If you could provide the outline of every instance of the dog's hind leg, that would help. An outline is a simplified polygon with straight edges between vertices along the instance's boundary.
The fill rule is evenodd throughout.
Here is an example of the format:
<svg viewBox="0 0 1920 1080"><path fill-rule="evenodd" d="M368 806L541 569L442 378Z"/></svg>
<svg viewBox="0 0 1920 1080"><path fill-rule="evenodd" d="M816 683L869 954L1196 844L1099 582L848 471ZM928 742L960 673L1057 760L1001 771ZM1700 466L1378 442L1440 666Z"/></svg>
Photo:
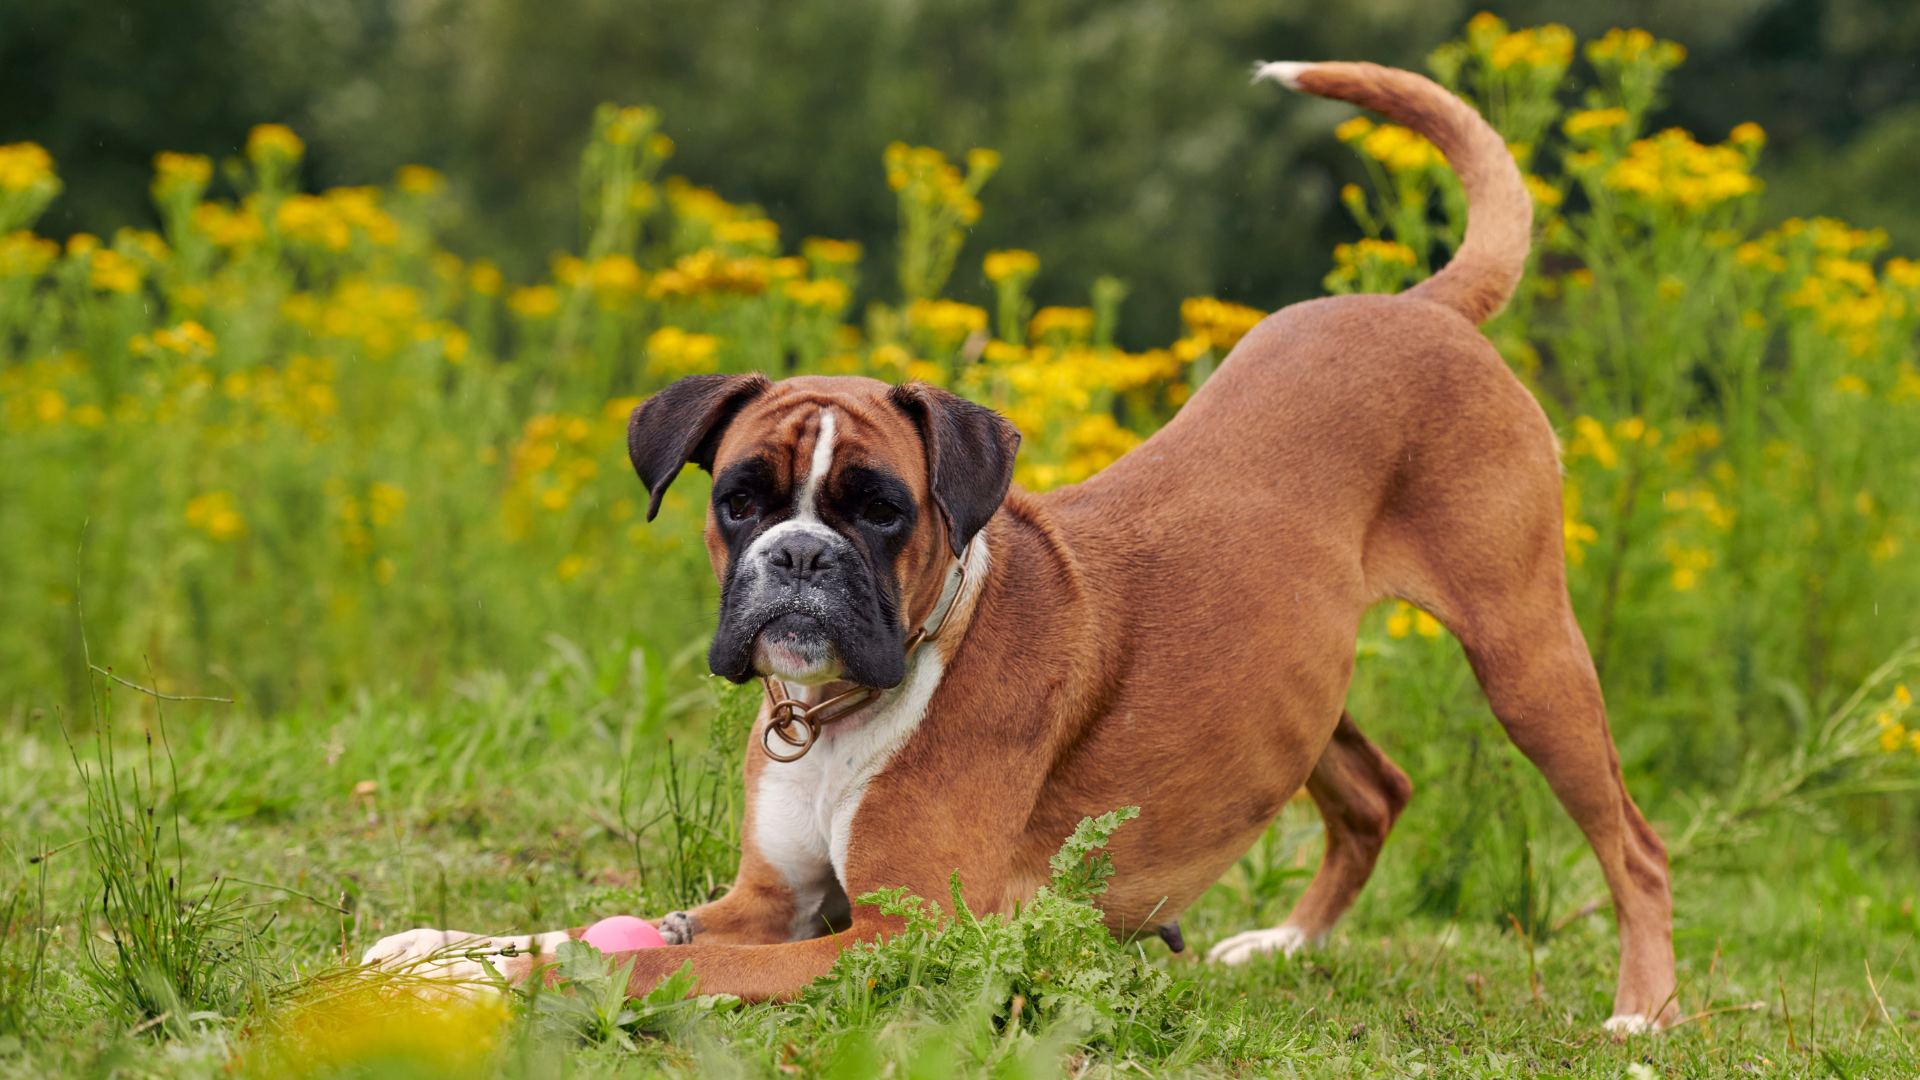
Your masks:
<svg viewBox="0 0 1920 1080"><path fill-rule="evenodd" d="M1610 1030L1631 1032L1671 1023L1678 1015L1671 934L1671 899L1665 846L1634 804L1625 786L1596 674L1567 593L1558 471L1542 425L1479 426L1471 439L1443 448L1458 454L1457 462L1429 474L1449 480L1420 487L1404 518L1382 524L1372 553L1397 593L1423 603L1459 638L1494 714L1519 750L1537 767L1591 846L1612 894L1622 957Z"/></svg>
<svg viewBox="0 0 1920 1080"><path fill-rule="evenodd" d="M1241 933L1216 944L1207 956L1212 961L1238 964L1260 954L1278 951L1289 953L1328 932L1365 886L1394 823L1411 795L1411 784L1403 771L1365 737L1345 712L1305 786L1323 818L1326 848L1318 871L1286 920L1278 927Z"/></svg>
<svg viewBox="0 0 1920 1080"><path fill-rule="evenodd" d="M1606 1026L1611 1031L1632 1033L1671 1023L1678 1016L1671 935L1671 899L1665 846L1627 792L1591 658L1557 574L1551 588L1526 589L1520 596L1473 596L1456 628L1493 711L1517 747L1533 762L1586 837L1604 873L1615 907L1621 955L1614 1011Z"/></svg>

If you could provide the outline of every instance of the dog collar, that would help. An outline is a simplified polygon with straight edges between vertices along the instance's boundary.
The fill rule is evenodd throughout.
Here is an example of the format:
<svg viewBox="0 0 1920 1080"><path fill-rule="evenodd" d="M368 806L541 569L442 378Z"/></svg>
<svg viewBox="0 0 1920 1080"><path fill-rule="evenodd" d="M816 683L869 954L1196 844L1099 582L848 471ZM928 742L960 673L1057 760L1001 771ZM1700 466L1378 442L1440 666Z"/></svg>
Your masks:
<svg viewBox="0 0 1920 1080"><path fill-rule="evenodd" d="M857 687L811 706L790 697L782 683L770 675L761 678L770 704L769 722L762 735L762 748L769 758L782 763L797 761L808 752L825 726L845 718L869 704L884 692L877 687ZM945 629L964 587L967 567L975 544L982 541L977 534L948 569L941 593L928 617L905 642L905 656L910 659L919 646L934 639ZM775 737L793 749L785 752L774 749Z"/></svg>

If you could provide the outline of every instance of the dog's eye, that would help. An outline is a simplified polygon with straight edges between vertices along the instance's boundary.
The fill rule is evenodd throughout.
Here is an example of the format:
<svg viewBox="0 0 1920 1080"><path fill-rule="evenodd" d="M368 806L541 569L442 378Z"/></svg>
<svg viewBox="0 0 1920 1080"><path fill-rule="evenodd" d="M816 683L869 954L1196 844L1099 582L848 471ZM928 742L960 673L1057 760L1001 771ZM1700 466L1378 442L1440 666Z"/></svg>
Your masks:
<svg viewBox="0 0 1920 1080"><path fill-rule="evenodd" d="M752 509L751 497L745 493L735 493L728 498L726 504L727 510L732 520L741 520L749 516Z"/></svg>
<svg viewBox="0 0 1920 1080"><path fill-rule="evenodd" d="M886 527L895 524L899 518L899 510L891 504L880 499L868 504L862 515L865 520L877 526Z"/></svg>

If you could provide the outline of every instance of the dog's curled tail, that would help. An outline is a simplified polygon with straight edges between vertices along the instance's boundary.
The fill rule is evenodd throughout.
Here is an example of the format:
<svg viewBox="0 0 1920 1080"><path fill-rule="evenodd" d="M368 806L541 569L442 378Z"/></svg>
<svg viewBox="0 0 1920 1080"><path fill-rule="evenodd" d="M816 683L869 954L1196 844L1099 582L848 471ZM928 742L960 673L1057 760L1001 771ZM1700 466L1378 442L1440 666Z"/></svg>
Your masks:
<svg viewBox="0 0 1920 1080"><path fill-rule="evenodd" d="M1425 77L1407 71L1359 62L1294 63L1278 62L1258 65L1254 79L1270 78L1291 89L1359 104L1420 133L1441 151L1462 182L1469 205L1468 223L1462 243L1444 269L1405 293L1451 307L1478 325L1500 312L1521 279L1530 244L1532 198L1504 141L1470 105Z"/></svg>

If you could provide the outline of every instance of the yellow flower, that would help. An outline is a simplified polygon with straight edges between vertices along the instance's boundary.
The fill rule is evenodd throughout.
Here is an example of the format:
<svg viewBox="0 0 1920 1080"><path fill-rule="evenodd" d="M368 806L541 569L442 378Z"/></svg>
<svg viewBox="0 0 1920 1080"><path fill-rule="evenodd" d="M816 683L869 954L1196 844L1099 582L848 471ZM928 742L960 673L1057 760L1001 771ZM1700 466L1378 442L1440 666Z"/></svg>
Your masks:
<svg viewBox="0 0 1920 1080"><path fill-rule="evenodd" d="M607 142L616 145L626 145L634 143L658 123L658 112L646 106L631 106L622 108L613 113L603 134Z"/></svg>
<svg viewBox="0 0 1920 1080"><path fill-rule="evenodd" d="M262 124L256 126L250 131L246 146L246 156L257 164L271 157L298 159L304 154L304 142L290 129L280 124Z"/></svg>
<svg viewBox="0 0 1920 1080"><path fill-rule="evenodd" d="M721 340L711 334L689 333L678 327L665 326L650 335L646 344L648 373L659 377L672 378L711 371Z"/></svg>
<svg viewBox="0 0 1920 1080"><path fill-rule="evenodd" d="M828 265L850 265L858 263L863 258L864 248L858 241L846 241L814 237L806 240L802 246L802 254L810 262Z"/></svg>
<svg viewBox="0 0 1920 1080"><path fill-rule="evenodd" d="M1563 68L1570 62L1575 38L1566 27L1554 23L1537 28L1525 29L1499 37L1487 54L1488 62L1495 70L1503 71L1517 65L1538 68Z"/></svg>
<svg viewBox="0 0 1920 1080"><path fill-rule="evenodd" d="M556 573L559 579L564 582L569 581L578 576L587 569L588 561L585 557L577 553L570 553L559 562Z"/></svg>
<svg viewBox="0 0 1920 1080"><path fill-rule="evenodd" d="M984 329L987 323L987 313L983 308L943 299L913 301L908 310L908 324L925 333L937 341L948 344L959 343L974 331Z"/></svg>
<svg viewBox="0 0 1920 1080"><path fill-rule="evenodd" d="M507 305L515 314L528 319L540 319L550 317L558 311L561 305L560 294L551 286L541 285L517 289L508 298Z"/></svg>
<svg viewBox="0 0 1920 1080"><path fill-rule="evenodd" d="M1388 124L1376 127L1359 142L1361 150L1383 164L1393 173L1410 172L1442 163L1444 159L1435 147L1422 136L1404 127Z"/></svg>
<svg viewBox="0 0 1920 1080"><path fill-rule="evenodd" d="M1903 683L1896 685L1894 693L1895 698L1899 705L1904 708L1911 705L1913 699L1911 693L1906 685Z"/></svg>
<svg viewBox="0 0 1920 1080"><path fill-rule="evenodd" d="M138 334L132 343L136 352L144 352L150 349L163 349L182 355L197 351L210 355L217 351L215 337L196 320L187 320L172 328L156 330L149 340Z"/></svg>
<svg viewBox="0 0 1920 1080"><path fill-rule="evenodd" d="M1574 426L1576 436L1567 446L1567 457L1592 456L1603 468L1612 469L1618 464L1618 454L1602 425L1592 417L1582 416L1575 419Z"/></svg>
<svg viewBox="0 0 1920 1080"><path fill-rule="evenodd" d="M396 523L407 505L407 497L403 489L387 482L375 482L368 491L368 518L375 526L384 526Z"/></svg>
<svg viewBox="0 0 1920 1080"><path fill-rule="evenodd" d="M219 204L208 202L197 205L191 216L193 226L219 246L234 247L259 241L265 237L265 228L251 203L243 205L239 210L231 210Z"/></svg>
<svg viewBox="0 0 1920 1080"><path fill-rule="evenodd" d="M59 253L59 245L53 241L38 237L22 229L0 238L0 277L27 276L39 276Z"/></svg>
<svg viewBox="0 0 1920 1080"><path fill-rule="evenodd" d="M974 148L969 150L966 156L966 162L970 172L990 172L998 169L1002 161L1001 155L996 151L986 148Z"/></svg>
<svg viewBox="0 0 1920 1080"><path fill-rule="evenodd" d="M155 177L152 189L161 199L174 192L185 191L200 192L211 179L212 165L209 156L162 151L154 156Z"/></svg>
<svg viewBox="0 0 1920 1080"><path fill-rule="evenodd" d="M51 181L57 182L53 170L53 160L45 149L33 142L23 142L0 146L0 190L12 192L25 191Z"/></svg>
<svg viewBox="0 0 1920 1080"><path fill-rule="evenodd" d="M1572 566L1584 565L1584 548L1598 540L1597 530L1592 526L1580 520L1581 496L1579 488L1570 479L1563 489L1563 541L1566 559Z"/></svg>
<svg viewBox="0 0 1920 1080"><path fill-rule="evenodd" d="M1095 316L1092 309L1049 306L1040 309L1029 322L1028 335L1031 341L1060 345L1072 342L1084 342L1090 339L1095 325ZM1049 336L1059 339L1050 341Z"/></svg>
<svg viewBox="0 0 1920 1080"><path fill-rule="evenodd" d="M668 179L665 185L668 201L676 216L692 219L711 225L734 220L740 213L739 209L710 189L696 186L677 176Z"/></svg>
<svg viewBox="0 0 1920 1080"><path fill-rule="evenodd" d="M1857 375L1849 373L1841 376L1834 384L1835 391L1839 393L1861 396L1868 396L1870 388L1864 379Z"/></svg>
<svg viewBox="0 0 1920 1080"><path fill-rule="evenodd" d="M1595 131L1605 130L1625 124L1630 118L1626 110L1617 106L1603 109L1591 110L1573 113L1563 124L1563 131L1570 137L1577 137Z"/></svg>
<svg viewBox="0 0 1920 1080"><path fill-rule="evenodd" d="M141 282L141 272L138 264L110 249L103 249L94 254L91 265L89 280L92 287L97 290L130 294L139 290Z"/></svg>
<svg viewBox="0 0 1920 1080"><path fill-rule="evenodd" d="M122 227L115 232L115 245L124 248L129 247L134 248L156 262L165 262L170 256L170 252L163 238L154 232L126 227Z"/></svg>
<svg viewBox="0 0 1920 1080"><path fill-rule="evenodd" d="M1193 338L1202 340L1209 346L1223 352L1230 349L1265 317L1265 313L1253 308L1208 297L1193 297L1183 301L1181 307L1182 319Z"/></svg>
<svg viewBox="0 0 1920 1080"><path fill-rule="evenodd" d="M717 241L738 246L765 253L771 253L777 250L779 230L777 223L766 219L722 222L714 227L713 236Z"/></svg>
<svg viewBox="0 0 1920 1080"><path fill-rule="evenodd" d="M1410 633L1416 633L1429 640L1437 640L1445 629L1431 614L1404 601L1397 601L1394 612L1387 619L1386 626L1389 636L1395 639L1405 638Z"/></svg>
<svg viewBox="0 0 1920 1080"><path fill-rule="evenodd" d="M638 295L645 288L646 276L633 258L621 254L611 254L597 260L588 267L587 274L597 295L606 301L616 301L625 297Z"/></svg>
<svg viewBox="0 0 1920 1080"><path fill-rule="evenodd" d="M804 270L804 264L756 257L731 258L714 248L706 248L678 258L673 266L654 275L647 291L649 297L657 299L699 295L704 293L723 292L750 295L762 292L771 276L795 276Z"/></svg>
<svg viewBox="0 0 1920 1080"><path fill-rule="evenodd" d="M498 295L504 284L503 276L490 260L481 259L475 261L468 273L469 285L475 292L485 296L493 296Z"/></svg>
<svg viewBox="0 0 1920 1080"><path fill-rule="evenodd" d="M320 244L336 252L345 251L350 245L356 228L375 244L393 244L399 237L398 223L378 207L380 189L369 187L332 189L319 196L295 194L281 203L275 217L275 228L294 239Z"/></svg>
<svg viewBox="0 0 1920 1080"><path fill-rule="evenodd" d="M1907 729L1902 724L1892 723L1880 733L1879 741L1884 752L1893 753L1899 750L1908 737Z"/></svg>
<svg viewBox="0 0 1920 1080"><path fill-rule="evenodd" d="M1676 66L1684 60L1686 53L1683 47L1674 42L1658 41L1647 31L1640 29L1623 30L1617 28L1608 31L1604 37L1587 45L1586 52L1589 59L1598 62L1632 63L1644 59L1661 68Z"/></svg>
<svg viewBox="0 0 1920 1080"><path fill-rule="evenodd" d="M1038 272L1040 265L1037 255L1029 251L1012 249L1010 250L990 251L985 257L983 265L985 274L990 281L996 284L1012 278L1029 278Z"/></svg>
<svg viewBox="0 0 1920 1080"><path fill-rule="evenodd" d="M1728 141L1734 145L1758 147L1765 145L1766 134L1759 124L1747 122L1738 125L1730 132Z"/></svg>
<svg viewBox="0 0 1920 1080"><path fill-rule="evenodd" d="M784 294L798 304L819 309L831 313L837 313L844 309L851 298L851 289L839 278L827 277L814 280L798 280L788 282L784 287Z"/></svg>
<svg viewBox="0 0 1920 1080"><path fill-rule="evenodd" d="M1727 145L1708 147L1697 143L1681 129L1670 129L1648 139L1634 141L1627 154L1605 174L1606 186L1637 197L1649 204L1691 211L1704 209L1758 191L1760 183L1747 173L1750 162L1737 148Z"/></svg>
<svg viewBox="0 0 1920 1080"><path fill-rule="evenodd" d="M59 423L68 411L67 399L59 391L51 389L42 389L33 393L33 414L41 423L50 425Z"/></svg>
<svg viewBox="0 0 1920 1080"><path fill-rule="evenodd" d="M246 527L244 520L234 507L232 493L223 490L211 492L189 499L185 509L185 517L189 526L204 532L212 539L222 541L234 539L244 534Z"/></svg>
<svg viewBox="0 0 1920 1080"><path fill-rule="evenodd" d="M1001 155L993 151L977 148L967 154L968 171L965 176L939 151L930 147L911 147L897 141L886 148L882 158L890 188L903 193L909 204L919 205L953 217L963 226L974 224L980 216L981 206L975 195L998 167Z"/></svg>
<svg viewBox="0 0 1920 1080"><path fill-rule="evenodd" d="M1323 280L1324 287L1337 294L1357 292L1395 292L1404 284L1417 265L1417 256L1411 248L1397 242L1367 238L1351 244L1339 244L1334 251L1334 268Z"/></svg>
<svg viewBox="0 0 1920 1080"><path fill-rule="evenodd" d="M1364 138L1374 130L1375 126L1372 120L1365 116L1356 116L1351 119L1337 126L1334 131L1336 138L1343 142L1353 142Z"/></svg>
<svg viewBox="0 0 1920 1080"><path fill-rule="evenodd" d="M428 1001L408 993L395 993L392 984L369 979L364 985L329 986L327 995L312 1004L298 1007L249 1046L247 1072L295 1080L350 1075L429 1077L475 1076L485 1074L497 1065L500 1038L511 1018L507 1006L498 1001Z"/></svg>
<svg viewBox="0 0 1920 1080"><path fill-rule="evenodd" d="M1527 186L1535 202L1544 207L1558 207L1564 200L1564 195L1553 185L1537 175L1527 173L1524 178Z"/></svg>
<svg viewBox="0 0 1920 1080"><path fill-rule="evenodd" d="M1664 554L1674 569L1670 580L1675 591L1690 591L1698 584L1699 572L1712 566L1715 560L1712 552L1705 548L1689 547L1668 543L1664 549Z"/></svg>
<svg viewBox="0 0 1920 1080"><path fill-rule="evenodd" d="M443 175L430 167L414 164L401 166L396 173L396 183L404 191L410 194L425 196L436 194L444 188L445 182Z"/></svg>

